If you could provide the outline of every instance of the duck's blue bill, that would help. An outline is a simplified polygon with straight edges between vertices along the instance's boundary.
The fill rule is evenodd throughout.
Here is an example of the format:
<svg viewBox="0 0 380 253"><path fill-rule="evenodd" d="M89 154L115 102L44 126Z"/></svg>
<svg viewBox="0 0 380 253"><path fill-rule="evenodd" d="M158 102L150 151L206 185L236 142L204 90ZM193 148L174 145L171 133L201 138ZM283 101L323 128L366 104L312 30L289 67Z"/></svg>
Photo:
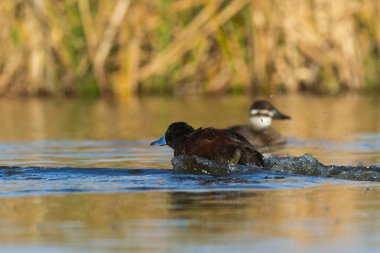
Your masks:
<svg viewBox="0 0 380 253"><path fill-rule="evenodd" d="M150 144L152 146L160 146L168 144L166 142L165 135L160 139L155 141Z"/></svg>

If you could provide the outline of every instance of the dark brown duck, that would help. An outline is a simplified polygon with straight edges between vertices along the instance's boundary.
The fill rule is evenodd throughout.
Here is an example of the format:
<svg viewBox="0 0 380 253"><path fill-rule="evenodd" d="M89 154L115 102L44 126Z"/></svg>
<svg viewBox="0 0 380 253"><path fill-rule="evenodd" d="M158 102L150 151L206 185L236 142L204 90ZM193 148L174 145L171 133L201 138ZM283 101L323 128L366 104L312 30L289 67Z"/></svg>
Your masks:
<svg viewBox="0 0 380 253"><path fill-rule="evenodd" d="M255 149L253 145L240 135L227 130L211 128L200 128L196 130L185 122L175 122L170 125L162 138L151 143L151 145L167 145L173 149L174 149L174 156L178 156L183 154L196 156L222 163L263 166L263 156Z"/></svg>

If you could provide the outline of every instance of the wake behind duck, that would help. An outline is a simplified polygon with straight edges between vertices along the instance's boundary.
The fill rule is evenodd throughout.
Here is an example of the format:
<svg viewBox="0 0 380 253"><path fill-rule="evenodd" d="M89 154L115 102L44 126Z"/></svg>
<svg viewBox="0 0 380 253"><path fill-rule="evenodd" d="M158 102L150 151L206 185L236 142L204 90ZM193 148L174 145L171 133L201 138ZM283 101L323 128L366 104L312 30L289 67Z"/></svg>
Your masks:
<svg viewBox="0 0 380 253"><path fill-rule="evenodd" d="M360 181L373 181L380 182L380 167L375 165L368 166L347 166L325 165L320 162L310 154L304 154L303 156L297 157L263 157L264 167L226 164L220 163L195 156L182 155L173 158L172 160L173 170L178 173L203 174L218 177L256 173L264 171L271 172L277 172L294 175L312 176L330 178Z"/></svg>

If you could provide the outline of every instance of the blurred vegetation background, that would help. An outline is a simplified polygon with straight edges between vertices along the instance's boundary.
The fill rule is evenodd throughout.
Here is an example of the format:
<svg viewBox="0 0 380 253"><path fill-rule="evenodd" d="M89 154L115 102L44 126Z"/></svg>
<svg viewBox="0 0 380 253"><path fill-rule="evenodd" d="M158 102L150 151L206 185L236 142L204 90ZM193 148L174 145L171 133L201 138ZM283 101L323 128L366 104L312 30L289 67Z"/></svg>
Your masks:
<svg viewBox="0 0 380 253"><path fill-rule="evenodd" d="M0 95L57 95L93 97L112 95L127 97L142 94L210 94L233 93L266 94L308 92L315 94L339 94L343 92L380 93L380 4L378 0L165 0L59 0L1 0L0 8Z"/></svg>

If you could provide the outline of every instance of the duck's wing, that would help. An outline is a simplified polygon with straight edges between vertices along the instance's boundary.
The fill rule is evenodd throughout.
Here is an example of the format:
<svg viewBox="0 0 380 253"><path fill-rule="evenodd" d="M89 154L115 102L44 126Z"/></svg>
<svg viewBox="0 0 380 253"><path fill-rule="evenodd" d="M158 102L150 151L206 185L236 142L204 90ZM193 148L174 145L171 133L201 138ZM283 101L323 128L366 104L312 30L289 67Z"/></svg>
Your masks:
<svg viewBox="0 0 380 253"><path fill-rule="evenodd" d="M227 135L224 132L217 129L209 128L205 128L203 129L197 129L186 138L184 145L184 153L190 155L194 155L212 160L222 156L220 153L220 148L226 145L229 139Z"/></svg>
<svg viewBox="0 0 380 253"><path fill-rule="evenodd" d="M244 157L244 160L250 161L253 159L247 157L256 156L257 152L258 153L255 149L245 138L238 134L230 132L226 130L215 129L209 128L211 129L206 128L201 131L192 133L186 140L184 149L186 155L193 155L220 162L225 163L237 163L241 164L240 160Z"/></svg>

